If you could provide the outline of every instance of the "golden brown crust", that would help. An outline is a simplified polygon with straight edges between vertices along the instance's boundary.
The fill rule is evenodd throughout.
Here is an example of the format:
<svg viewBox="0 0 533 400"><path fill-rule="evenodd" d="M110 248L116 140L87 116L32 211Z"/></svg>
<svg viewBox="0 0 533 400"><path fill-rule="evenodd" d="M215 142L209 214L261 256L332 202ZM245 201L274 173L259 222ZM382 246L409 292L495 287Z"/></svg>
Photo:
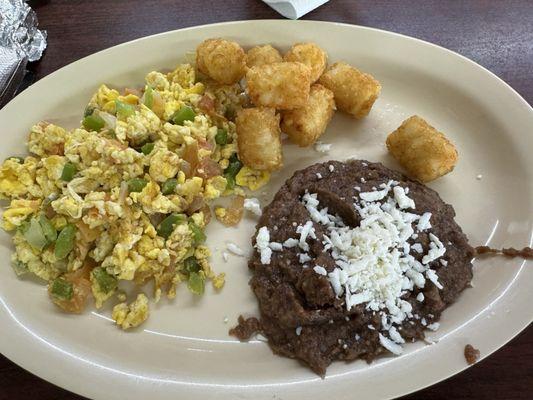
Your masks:
<svg viewBox="0 0 533 400"><path fill-rule="evenodd" d="M346 63L342 62L337 62L329 67L319 80L322 85L333 91L338 109L347 113L358 119L362 118L368 114L375 101L379 95L381 88L380 83L370 75L362 72Z"/></svg>
<svg viewBox="0 0 533 400"><path fill-rule="evenodd" d="M258 106L272 107L277 109L288 110L302 107L308 102L311 81L310 80L310 69L302 63L296 62L282 62L253 67L249 69L246 75L248 91L250 97L253 103Z"/></svg>
<svg viewBox="0 0 533 400"><path fill-rule="evenodd" d="M445 135L437 130L420 117L415 115L404 121L399 128L390 134L387 138L386 142L388 150L393 156L411 176L422 182L428 182L438 178L452 171L458 160L458 154L454 145L447 139Z"/></svg>
<svg viewBox="0 0 533 400"><path fill-rule="evenodd" d="M196 52L196 65L199 71L216 81L223 84L232 84L238 82L244 76L246 63L246 54L239 44L233 41L221 39L207 39L198 46Z"/></svg>
<svg viewBox="0 0 533 400"><path fill-rule="evenodd" d="M308 66L311 70L311 82L316 82L324 71L327 65L327 53L317 45L314 43L298 43L293 45L289 51L284 55L284 60L290 62L300 62Z"/></svg>
<svg viewBox="0 0 533 400"><path fill-rule="evenodd" d="M245 109L239 111L236 121L237 140L239 159L247 166L253 169L271 171L282 168L282 154L279 123L280 117L273 108L258 107Z"/></svg>
<svg viewBox="0 0 533 400"><path fill-rule="evenodd" d="M247 51L246 64L249 68L256 66L259 66L283 61L282 57L278 50L268 44L266 45L256 46Z"/></svg>
<svg viewBox="0 0 533 400"><path fill-rule="evenodd" d="M282 112L282 120L281 127L282 131L288 135L290 140L302 147L310 146L323 134L334 113L335 107L334 97L332 91L319 84L315 84L311 86L309 99L307 103L304 107L292 110Z"/></svg>

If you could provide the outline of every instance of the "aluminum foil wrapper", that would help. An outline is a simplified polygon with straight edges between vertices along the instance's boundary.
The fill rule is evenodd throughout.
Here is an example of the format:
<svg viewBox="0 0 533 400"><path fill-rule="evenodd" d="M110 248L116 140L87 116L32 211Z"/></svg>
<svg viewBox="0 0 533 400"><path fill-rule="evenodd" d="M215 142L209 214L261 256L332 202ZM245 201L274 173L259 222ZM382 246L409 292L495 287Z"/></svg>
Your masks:
<svg viewBox="0 0 533 400"><path fill-rule="evenodd" d="M35 12L22 0L0 0L0 108L4 105L15 95L20 84L26 72L26 64L40 59L46 47L46 32L37 29L38 22Z"/></svg>

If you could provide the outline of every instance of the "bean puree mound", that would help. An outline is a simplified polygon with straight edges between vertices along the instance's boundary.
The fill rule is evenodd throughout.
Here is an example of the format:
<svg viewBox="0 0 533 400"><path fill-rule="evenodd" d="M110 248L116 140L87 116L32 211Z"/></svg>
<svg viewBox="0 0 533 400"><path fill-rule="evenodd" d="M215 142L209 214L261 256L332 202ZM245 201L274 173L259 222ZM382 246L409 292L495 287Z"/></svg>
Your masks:
<svg viewBox="0 0 533 400"><path fill-rule="evenodd" d="M370 362L380 354L390 352L400 355L403 343L423 339L425 329L438 329L438 321L443 311L471 282L473 249L461 229L454 220L454 208L443 202L435 191L377 163L354 160L346 162L332 161L312 166L297 172L287 181L264 211L257 226L258 232L252 241L255 251L249 262L253 275L250 284L259 302L260 320L243 320L231 333L243 340L258 330L266 336L273 351L278 354L301 360L319 375L324 375L329 364L335 360L352 360L360 358ZM372 253L363 254L366 245L354 239L348 245L341 243L347 231L357 237L376 239L369 230L375 219L383 218L382 209L390 213L392 223L411 231L401 241L382 251L377 269L385 262L391 275L380 275L379 284L367 278L374 273L372 264L365 261L373 257ZM355 272L347 266L351 262L364 272ZM381 292L389 293L386 299L378 298ZM391 224L385 221L380 226L382 230ZM393 299L390 293L398 293Z"/></svg>

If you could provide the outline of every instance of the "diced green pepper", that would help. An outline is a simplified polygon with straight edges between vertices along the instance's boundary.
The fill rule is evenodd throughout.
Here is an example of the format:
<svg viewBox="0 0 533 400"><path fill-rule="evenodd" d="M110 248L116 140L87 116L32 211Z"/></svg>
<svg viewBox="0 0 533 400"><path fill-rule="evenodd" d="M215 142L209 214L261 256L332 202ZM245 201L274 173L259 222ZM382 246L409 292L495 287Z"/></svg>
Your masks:
<svg viewBox="0 0 533 400"><path fill-rule="evenodd" d="M145 106L151 109L152 109L154 102L153 90L151 86L146 86L146 88L144 94L143 102Z"/></svg>
<svg viewBox="0 0 533 400"><path fill-rule="evenodd" d="M115 100L116 112L116 116L121 119L126 119L130 116L134 115L135 113L135 108L134 106L119 100Z"/></svg>
<svg viewBox="0 0 533 400"><path fill-rule="evenodd" d="M141 152L145 155L149 155L153 150L155 146L155 144L151 142L144 144L141 148Z"/></svg>
<svg viewBox="0 0 533 400"><path fill-rule="evenodd" d="M76 167L73 163L69 162L68 162L64 165L61 176L61 180L66 181L71 181L77 172L77 168Z"/></svg>
<svg viewBox="0 0 533 400"><path fill-rule="evenodd" d="M107 294L108 293L116 288L118 283L117 278L107 273L105 269L101 267L97 267L92 270L92 274L98 285L101 291Z"/></svg>
<svg viewBox="0 0 533 400"><path fill-rule="evenodd" d="M74 292L73 283L69 282L62 278L56 278L51 284L50 293L55 297L61 300L71 300Z"/></svg>
<svg viewBox="0 0 533 400"><path fill-rule="evenodd" d="M100 116L92 114L85 117L84 118L82 122L83 127L87 130L99 132L105 125L105 122Z"/></svg>
<svg viewBox="0 0 533 400"><path fill-rule="evenodd" d="M18 163L23 164L24 164L25 159L23 157L15 156L10 156L12 157L8 157L7 160L16 160Z"/></svg>
<svg viewBox="0 0 533 400"><path fill-rule="evenodd" d="M55 243L55 247L54 251L55 257L59 260L64 258L71 252L74 247L76 232L76 227L71 224L67 224L60 232Z"/></svg>
<svg viewBox="0 0 533 400"><path fill-rule="evenodd" d="M190 256L184 260L184 266L185 270L189 273L195 273L199 272L201 268L196 257L192 256Z"/></svg>
<svg viewBox="0 0 533 400"><path fill-rule="evenodd" d="M173 178L170 178L165 181L162 186L162 194L166 195L173 194L175 191L177 184L177 179Z"/></svg>
<svg viewBox="0 0 533 400"><path fill-rule="evenodd" d="M193 222L189 222L189 227L192 233L193 240L195 245L205 242L206 238L205 234L200 227Z"/></svg>
<svg viewBox="0 0 533 400"><path fill-rule="evenodd" d="M227 130L222 128L220 128L217 130L217 134L215 136L215 142L219 145L226 145L228 141L228 137Z"/></svg>
<svg viewBox="0 0 533 400"><path fill-rule="evenodd" d="M42 250L48 243L40 223L36 218L32 218L28 221L26 221L20 226L20 230L24 237L27 242L32 246L40 250Z"/></svg>
<svg viewBox="0 0 533 400"><path fill-rule="evenodd" d="M196 115L196 114L192 108L188 106L182 106L181 108L174 113L171 117L172 122L177 125L183 125L184 121L193 121Z"/></svg>
<svg viewBox="0 0 533 400"><path fill-rule="evenodd" d="M95 109L95 108L91 106L87 106L84 111L84 115L82 116L86 117L92 115Z"/></svg>
<svg viewBox="0 0 533 400"><path fill-rule="evenodd" d="M202 274L201 274L197 272L192 272L189 274L188 283L188 287L190 291L194 294L199 295L203 295L205 287L205 279Z"/></svg>
<svg viewBox="0 0 533 400"><path fill-rule="evenodd" d="M224 171L224 177L226 178L227 182L227 189L233 189L235 186L235 178L238 173L242 167L242 164L235 153L230 157L228 166Z"/></svg>
<svg viewBox="0 0 533 400"><path fill-rule="evenodd" d="M129 192L141 192L147 184L149 182L145 179L139 178L133 178L128 181L128 186Z"/></svg>
<svg viewBox="0 0 533 400"><path fill-rule="evenodd" d="M187 219L185 215L181 214L173 213L166 217L159 225L157 229L157 234L162 237L166 239L171 235L174 230L176 224L184 223Z"/></svg>
<svg viewBox="0 0 533 400"><path fill-rule="evenodd" d="M17 276L21 276L29 272L28 265L23 262L19 260L16 260L12 262L12 267Z"/></svg>
<svg viewBox="0 0 533 400"><path fill-rule="evenodd" d="M41 214L39 218L39 222L42 229L42 231L48 243L49 244L54 242L57 238L57 232L55 228L52 224L50 220L43 214Z"/></svg>
<svg viewBox="0 0 533 400"><path fill-rule="evenodd" d="M117 139L117 138L115 130L111 129L107 129L109 130L106 130L106 134L112 139Z"/></svg>

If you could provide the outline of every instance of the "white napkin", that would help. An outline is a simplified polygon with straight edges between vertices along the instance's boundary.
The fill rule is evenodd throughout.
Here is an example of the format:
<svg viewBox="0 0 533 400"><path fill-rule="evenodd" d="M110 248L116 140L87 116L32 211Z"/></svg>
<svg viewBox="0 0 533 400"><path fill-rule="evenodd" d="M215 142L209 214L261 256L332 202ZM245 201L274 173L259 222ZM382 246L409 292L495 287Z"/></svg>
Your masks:
<svg viewBox="0 0 533 400"><path fill-rule="evenodd" d="M291 19L297 19L325 3L330 0L263 0L265 3L285 17Z"/></svg>

